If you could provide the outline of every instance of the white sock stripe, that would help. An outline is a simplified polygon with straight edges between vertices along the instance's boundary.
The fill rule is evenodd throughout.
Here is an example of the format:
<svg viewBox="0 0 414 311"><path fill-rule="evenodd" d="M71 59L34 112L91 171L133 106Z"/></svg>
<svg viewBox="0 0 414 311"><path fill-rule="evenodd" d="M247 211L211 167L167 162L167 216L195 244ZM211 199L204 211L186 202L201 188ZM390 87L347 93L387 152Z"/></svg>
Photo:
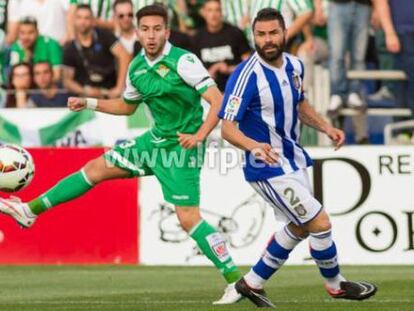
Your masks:
<svg viewBox="0 0 414 311"><path fill-rule="evenodd" d="M278 258L273 256L267 251L265 251L265 255L264 253L263 258L266 258L270 260L276 264L278 265L278 267L282 266L286 260L284 259Z"/></svg>
<svg viewBox="0 0 414 311"><path fill-rule="evenodd" d="M47 197L43 197L42 200L45 204L48 209L52 207L52 205L50 201Z"/></svg>
<svg viewBox="0 0 414 311"><path fill-rule="evenodd" d="M289 234L285 228L287 227L284 227L284 228L275 234L274 238L277 243L284 248L288 250L291 250L295 248L295 247L302 241L298 239L291 236L293 234Z"/></svg>
<svg viewBox="0 0 414 311"><path fill-rule="evenodd" d="M277 269L281 266L277 261L274 261L269 258L270 257L264 256L263 255L262 259L265 264L271 268L276 270Z"/></svg>
<svg viewBox="0 0 414 311"><path fill-rule="evenodd" d="M88 183L92 188L95 185L88 177L85 172L84 169L81 169L80 171L86 183Z"/></svg>
<svg viewBox="0 0 414 311"><path fill-rule="evenodd" d="M190 228L192 229L188 232L188 234L190 237L198 228L203 222L205 220L201 219L197 224L192 227L194 228Z"/></svg>
<svg viewBox="0 0 414 311"><path fill-rule="evenodd" d="M311 248L317 251L322 251L327 249L332 246L333 242L332 236L333 235L329 234L324 237L325 238L317 237L310 235L309 239L309 243Z"/></svg>
<svg viewBox="0 0 414 311"><path fill-rule="evenodd" d="M332 231L330 230L325 231L316 233L310 233L311 236L319 239L323 239L327 237L332 235Z"/></svg>

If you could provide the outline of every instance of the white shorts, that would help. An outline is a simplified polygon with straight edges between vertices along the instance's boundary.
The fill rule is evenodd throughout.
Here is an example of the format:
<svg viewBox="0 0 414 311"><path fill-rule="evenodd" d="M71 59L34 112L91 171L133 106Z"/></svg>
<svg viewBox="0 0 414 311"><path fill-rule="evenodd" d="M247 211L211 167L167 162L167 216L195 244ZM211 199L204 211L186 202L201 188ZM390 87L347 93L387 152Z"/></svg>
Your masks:
<svg viewBox="0 0 414 311"><path fill-rule="evenodd" d="M276 219L287 223L291 222L299 226L303 225L316 217L322 209L321 203L314 198L309 180L309 178L306 169L301 169L290 174L279 176L265 180L253 182L250 182L251 186L273 207Z"/></svg>

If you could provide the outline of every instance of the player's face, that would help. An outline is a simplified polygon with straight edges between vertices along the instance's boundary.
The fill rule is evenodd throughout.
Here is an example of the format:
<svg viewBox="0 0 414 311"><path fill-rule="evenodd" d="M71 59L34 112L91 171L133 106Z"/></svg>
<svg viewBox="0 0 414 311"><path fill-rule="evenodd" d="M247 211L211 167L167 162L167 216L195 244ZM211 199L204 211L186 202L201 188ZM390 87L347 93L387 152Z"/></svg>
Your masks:
<svg viewBox="0 0 414 311"><path fill-rule="evenodd" d="M273 61L278 59L282 54L285 48L286 42L286 32L280 25L279 21L275 20L269 21L259 21L255 24L254 35L255 46L258 53L262 58L268 61Z"/></svg>
<svg viewBox="0 0 414 311"><path fill-rule="evenodd" d="M161 16L145 16L140 19L138 26L138 32L137 30L138 38L140 43L144 49L147 56L154 58L158 57L161 54L165 44L169 37L170 32Z"/></svg>
<svg viewBox="0 0 414 311"><path fill-rule="evenodd" d="M115 18L121 30L126 31L132 30L134 26L133 23L133 8L131 4L129 3L121 3L116 6L115 13Z"/></svg>
<svg viewBox="0 0 414 311"><path fill-rule="evenodd" d="M221 7L220 3L215 1L210 1L205 4L202 12L204 17L207 24L208 25L212 27L216 27L220 25L223 21Z"/></svg>
<svg viewBox="0 0 414 311"><path fill-rule="evenodd" d="M18 36L19 40L24 48L31 48L34 44L37 38L38 34L37 30L35 26L31 24L21 24L20 26L19 24L19 29Z"/></svg>
<svg viewBox="0 0 414 311"><path fill-rule="evenodd" d="M75 30L78 33L82 34L86 34L90 32L92 30L93 24L94 19L92 14L89 10L85 9L80 9L76 11L75 16L74 24Z"/></svg>
<svg viewBox="0 0 414 311"><path fill-rule="evenodd" d="M35 64L33 69L34 81L37 86L41 89L46 89L50 87L52 83L53 77L53 73L51 68L48 64L42 63L38 63L40 64Z"/></svg>

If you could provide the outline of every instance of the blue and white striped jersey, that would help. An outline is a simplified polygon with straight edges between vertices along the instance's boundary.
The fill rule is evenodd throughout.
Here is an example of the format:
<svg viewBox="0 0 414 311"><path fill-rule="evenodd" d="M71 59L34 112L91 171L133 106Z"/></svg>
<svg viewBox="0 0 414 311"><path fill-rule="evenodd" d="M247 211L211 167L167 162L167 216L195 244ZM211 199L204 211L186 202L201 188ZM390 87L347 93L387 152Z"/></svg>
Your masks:
<svg viewBox="0 0 414 311"><path fill-rule="evenodd" d="M299 144L300 126L298 116L298 106L304 99L302 85L304 70L302 62L296 57L286 53L283 54L283 66L279 68L274 67L265 62L256 52L250 58L239 65L230 77L226 86L223 103L219 116L222 119L239 122L239 128L246 136L263 143L268 143L280 153L280 164L271 166L266 165L262 162L254 159L250 152L246 152L245 157L244 173L247 181L256 181L286 174L312 165L312 161L307 153Z"/></svg>

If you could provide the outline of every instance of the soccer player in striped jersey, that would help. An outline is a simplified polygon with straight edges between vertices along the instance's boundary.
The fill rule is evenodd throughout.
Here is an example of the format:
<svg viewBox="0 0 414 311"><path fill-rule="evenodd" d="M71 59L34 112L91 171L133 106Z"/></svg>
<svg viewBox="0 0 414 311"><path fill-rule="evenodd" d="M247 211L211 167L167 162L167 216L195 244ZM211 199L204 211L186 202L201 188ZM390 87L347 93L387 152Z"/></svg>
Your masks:
<svg viewBox="0 0 414 311"><path fill-rule="evenodd" d="M116 146L101 156L89 162L79 171L63 179L48 191L28 203L24 203L17 199L8 200L0 198L0 211L14 218L24 227L30 227L39 215L60 204L77 198L86 193L99 183L116 178L130 178L154 175L160 183L165 200L174 205L177 217L182 227L195 242L203 253L216 267L228 284L224 295L216 304L234 302L240 299L240 294L228 297L227 293L233 291L235 282L241 278L241 274L228 252L224 238L217 230L202 218L199 207L200 197L200 173L205 151L205 140L219 121L217 116L222 100L222 95L206 69L194 54L174 46L168 42L169 34L167 11L161 5L151 5L143 8L137 12L138 37L143 48L142 52L134 58L129 67L123 98L105 100L90 98L71 97L68 101L69 108L74 111L89 109L116 115L132 115L140 104L146 103L154 119L154 126L139 137ZM204 122L201 98L207 101L211 107Z"/></svg>
<svg viewBox="0 0 414 311"><path fill-rule="evenodd" d="M258 193L273 207L276 217L286 222L286 226L272 237L262 257L243 278L236 283L236 291L249 299L258 306L273 307L263 288L265 283L283 264L288 258L290 252L304 239L309 237L310 251L324 279L326 289L331 297L362 300L374 295L376 291L375 285L367 282L348 282L340 272L335 244L332 237L330 220L328 215L321 205L313 196L306 169L313 164L307 153L299 144L300 121L328 135L339 149L344 142L344 133L328 124L322 117L317 114L304 97L302 83L304 75L303 64L299 59L284 52L286 41L286 29L282 15L276 10L267 8L260 11L253 23L256 52L246 61L240 64L228 80L219 117L223 119L222 132L223 138L245 151L244 177Z"/></svg>

